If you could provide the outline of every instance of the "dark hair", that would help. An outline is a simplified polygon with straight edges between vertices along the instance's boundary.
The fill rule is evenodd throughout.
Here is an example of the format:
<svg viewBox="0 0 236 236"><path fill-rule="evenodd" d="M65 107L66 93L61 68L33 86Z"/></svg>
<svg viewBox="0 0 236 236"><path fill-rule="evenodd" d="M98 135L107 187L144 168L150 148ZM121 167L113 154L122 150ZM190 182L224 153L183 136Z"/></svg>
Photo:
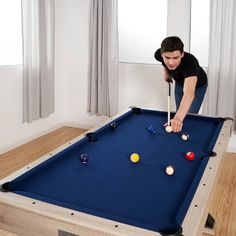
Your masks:
<svg viewBox="0 0 236 236"><path fill-rule="evenodd" d="M172 37L168 37L163 40L161 44L161 54L165 52L172 52L178 50L182 53L184 49L184 45L180 38L176 36L170 36Z"/></svg>

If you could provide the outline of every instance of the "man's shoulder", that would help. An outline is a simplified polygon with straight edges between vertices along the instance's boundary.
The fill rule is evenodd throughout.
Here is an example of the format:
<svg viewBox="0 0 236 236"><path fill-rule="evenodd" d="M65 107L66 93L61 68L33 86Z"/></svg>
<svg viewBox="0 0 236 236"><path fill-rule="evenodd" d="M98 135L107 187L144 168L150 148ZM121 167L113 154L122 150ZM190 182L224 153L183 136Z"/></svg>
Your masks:
<svg viewBox="0 0 236 236"><path fill-rule="evenodd" d="M160 47L159 50L158 48L154 54L154 58L158 61L162 62L163 60L161 54L161 52Z"/></svg>
<svg viewBox="0 0 236 236"><path fill-rule="evenodd" d="M186 66L191 65L199 65L197 58L192 54L188 52L184 52L184 55L181 61L183 65L188 65Z"/></svg>

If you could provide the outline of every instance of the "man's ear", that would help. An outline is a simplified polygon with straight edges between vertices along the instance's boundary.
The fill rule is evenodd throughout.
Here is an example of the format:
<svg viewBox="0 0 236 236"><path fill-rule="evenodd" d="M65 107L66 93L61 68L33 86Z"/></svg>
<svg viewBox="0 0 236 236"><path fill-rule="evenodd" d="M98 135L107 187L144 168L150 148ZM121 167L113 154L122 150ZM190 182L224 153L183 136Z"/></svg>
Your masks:
<svg viewBox="0 0 236 236"><path fill-rule="evenodd" d="M183 57L184 56L184 52L182 52L181 57Z"/></svg>

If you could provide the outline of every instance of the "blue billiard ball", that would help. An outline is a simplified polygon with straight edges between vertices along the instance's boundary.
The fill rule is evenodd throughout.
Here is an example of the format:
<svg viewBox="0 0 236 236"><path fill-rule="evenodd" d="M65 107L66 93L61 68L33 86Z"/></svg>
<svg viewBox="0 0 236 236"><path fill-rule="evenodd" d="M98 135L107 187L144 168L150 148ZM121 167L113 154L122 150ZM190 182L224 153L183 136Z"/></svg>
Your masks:
<svg viewBox="0 0 236 236"><path fill-rule="evenodd" d="M89 158L88 154L84 154L86 153L80 155L80 160L82 164L86 164L88 162Z"/></svg>
<svg viewBox="0 0 236 236"><path fill-rule="evenodd" d="M149 126L148 129L150 133L155 134L156 132L155 128L153 126Z"/></svg>

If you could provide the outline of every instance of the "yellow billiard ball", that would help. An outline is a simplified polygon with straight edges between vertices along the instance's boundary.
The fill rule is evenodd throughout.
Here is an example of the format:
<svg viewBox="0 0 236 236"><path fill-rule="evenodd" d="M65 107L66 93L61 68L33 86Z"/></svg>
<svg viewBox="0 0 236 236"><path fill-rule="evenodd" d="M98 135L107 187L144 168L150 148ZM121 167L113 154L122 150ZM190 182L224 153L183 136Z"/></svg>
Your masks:
<svg viewBox="0 0 236 236"><path fill-rule="evenodd" d="M139 162L140 158L138 154L137 153L133 153L132 155L131 153L130 160L134 163L135 163Z"/></svg>

